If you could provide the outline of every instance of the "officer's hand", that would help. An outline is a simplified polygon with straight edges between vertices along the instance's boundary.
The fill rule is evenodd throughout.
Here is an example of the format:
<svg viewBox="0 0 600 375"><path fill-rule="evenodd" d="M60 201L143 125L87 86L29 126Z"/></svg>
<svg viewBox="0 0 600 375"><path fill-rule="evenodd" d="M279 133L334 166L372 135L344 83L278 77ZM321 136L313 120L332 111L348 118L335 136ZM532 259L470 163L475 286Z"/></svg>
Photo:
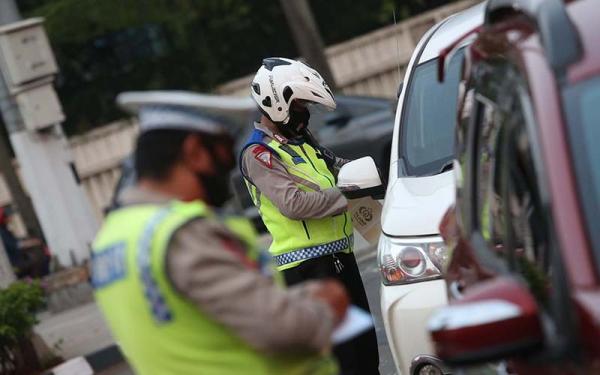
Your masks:
<svg viewBox="0 0 600 375"><path fill-rule="evenodd" d="M338 325L344 317L349 304L349 297L343 285L339 282L333 279L327 279L318 282L318 286L313 293L313 297L322 301L329 305L334 313L335 325Z"/></svg>

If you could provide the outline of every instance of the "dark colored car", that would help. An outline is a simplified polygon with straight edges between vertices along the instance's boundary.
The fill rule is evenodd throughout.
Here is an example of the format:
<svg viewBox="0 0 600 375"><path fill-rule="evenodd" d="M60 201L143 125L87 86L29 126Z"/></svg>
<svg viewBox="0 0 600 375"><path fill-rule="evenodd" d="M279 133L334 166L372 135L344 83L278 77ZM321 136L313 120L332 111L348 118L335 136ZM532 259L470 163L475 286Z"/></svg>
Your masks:
<svg viewBox="0 0 600 375"><path fill-rule="evenodd" d="M340 95L336 97L337 109L332 112L317 112L311 113L310 128L313 134L322 145L332 150L339 156L351 159L355 159L365 156L372 156L380 170L387 171L389 167L390 152L394 120L393 103L387 99ZM235 198L235 210L252 219L259 230L266 230L247 190L239 170L235 169L232 173L231 181ZM111 201L106 212L118 206L117 201L118 194L125 188L135 183L135 175L133 157L127 157L121 165L121 176L115 187ZM250 118L258 118L259 114L257 110L255 115L249 117L247 125L236 141L238 152L242 147L253 129Z"/></svg>
<svg viewBox="0 0 600 375"><path fill-rule="evenodd" d="M381 171L387 171L389 167L390 156L394 119L394 103L388 99L336 95L337 109L332 112L311 112L310 129L321 145L330 149L338 156L350 159L355 159L365 156L371 156ZM247 216L251 217L258 229L265 230L264 226L248 192L244 181L238 168L232 174L231 180L238 208ZM254 127L249 124L245 135L239 138L238 150L242 148Z"/></svg>
<svg viewBox="0 0 600 375"><path fill-rule="evenodd" d="M464 100L457 132L455 172L456 178L456 206L445 215L440 229L453 254L446 275L451 303L434 314L429 323L437 354L448 363L458 367L503 359L511 372L522 374L600 374L600 147L600 1L580 0L563 3L559 0L523 1L490 0L487 5L486 20L473 44L467 48L463 68Z"/></svg>

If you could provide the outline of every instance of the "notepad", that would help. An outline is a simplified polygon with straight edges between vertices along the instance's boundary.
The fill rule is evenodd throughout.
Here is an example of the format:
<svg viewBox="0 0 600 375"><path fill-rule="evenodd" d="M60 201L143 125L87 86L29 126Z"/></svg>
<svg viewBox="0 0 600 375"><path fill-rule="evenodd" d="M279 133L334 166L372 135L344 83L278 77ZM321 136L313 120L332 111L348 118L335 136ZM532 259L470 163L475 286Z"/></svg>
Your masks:
<svg viewBox="0 0 600 375"><path fill-rule="evenodd" d="M372 328L374 326L372 318L370 314L357 306L351 305L348 309L344 319L336 329L332 332L332 342L334 345L348 341Z"/></svg>

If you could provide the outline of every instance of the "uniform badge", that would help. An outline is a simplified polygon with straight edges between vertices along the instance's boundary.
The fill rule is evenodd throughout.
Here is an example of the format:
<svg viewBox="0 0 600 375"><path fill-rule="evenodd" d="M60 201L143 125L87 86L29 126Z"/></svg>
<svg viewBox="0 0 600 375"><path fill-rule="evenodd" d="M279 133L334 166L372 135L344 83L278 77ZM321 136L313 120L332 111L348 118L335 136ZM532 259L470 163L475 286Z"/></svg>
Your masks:
<svg viewBox="0 0 600 375"><path fill-rule="evenodd" d="M256 147L252 150L252 151L256 160L270 169L272 169L272 156L271 152L264 146L260 145Z"/></svg>

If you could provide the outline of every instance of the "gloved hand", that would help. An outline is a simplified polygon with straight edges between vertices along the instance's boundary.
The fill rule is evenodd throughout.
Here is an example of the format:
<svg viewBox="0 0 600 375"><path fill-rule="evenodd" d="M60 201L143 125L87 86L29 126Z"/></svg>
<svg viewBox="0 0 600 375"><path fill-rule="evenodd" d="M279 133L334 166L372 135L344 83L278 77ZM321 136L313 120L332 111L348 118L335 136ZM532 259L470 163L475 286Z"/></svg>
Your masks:
<svg viewBox="0 0 600 375"><path fill-rule="evenodd" d="M337 170L341 167L341 165L337 165L337 159L334 153L330 150L324 147L320 146L318 146L320 153L318 157L324 160L329 169L338 171Z"/></svg>

